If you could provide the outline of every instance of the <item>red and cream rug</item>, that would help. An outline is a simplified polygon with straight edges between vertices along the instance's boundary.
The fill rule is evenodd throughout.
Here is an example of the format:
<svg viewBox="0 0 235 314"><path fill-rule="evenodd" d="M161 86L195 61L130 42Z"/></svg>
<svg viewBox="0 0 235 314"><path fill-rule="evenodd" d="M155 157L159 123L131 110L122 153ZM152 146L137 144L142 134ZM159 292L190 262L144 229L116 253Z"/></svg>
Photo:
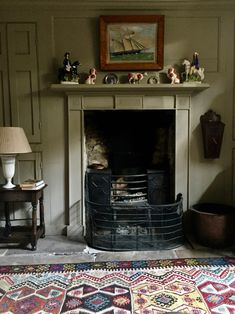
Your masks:
<svg viewBox="0 0 235 314"><path fill-rule="evenodd" d="M0 266L0 313L15 314L48 314L52 313L83 314L99 313L106 314L156 314L174 312L186 314L197 314L212 313L235 314L235 258L213 258L195 259L151 260L145 261L121 261L66 264L7 266Z"/></svg>

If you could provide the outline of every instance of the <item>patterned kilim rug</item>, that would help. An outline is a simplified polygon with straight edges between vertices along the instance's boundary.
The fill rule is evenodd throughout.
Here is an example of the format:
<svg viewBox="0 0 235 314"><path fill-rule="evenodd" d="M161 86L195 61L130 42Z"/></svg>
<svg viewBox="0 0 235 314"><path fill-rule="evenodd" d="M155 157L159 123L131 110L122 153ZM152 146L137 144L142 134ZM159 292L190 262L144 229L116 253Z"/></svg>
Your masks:
<svg viewBox="0 0 235 314"><path fill-rule="evenodd" d="M206 258L204 259L178 259L166 260L98 262L69 264L34 265L18 266L0 266L0 313L29 314L70 313L68 314L83 313L121 314L134 313L149 314L168 313L199 314L204 313L235 314L235 258Z"/></svg>

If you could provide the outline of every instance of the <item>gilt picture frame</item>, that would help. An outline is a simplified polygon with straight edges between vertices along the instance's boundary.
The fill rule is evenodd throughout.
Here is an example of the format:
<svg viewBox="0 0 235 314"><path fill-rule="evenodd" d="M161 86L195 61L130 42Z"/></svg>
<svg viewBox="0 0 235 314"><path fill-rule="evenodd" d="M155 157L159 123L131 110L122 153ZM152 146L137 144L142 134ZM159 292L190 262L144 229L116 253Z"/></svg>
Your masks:
<svg viewBox="0 0 235 314"><path fill-rule="evenodd" d="M100 70L160 70L163 68L164 44L164 15L130 15L126 16L118 15L113 15L109 16L100 16L99 20L100 34Z"/></svg>

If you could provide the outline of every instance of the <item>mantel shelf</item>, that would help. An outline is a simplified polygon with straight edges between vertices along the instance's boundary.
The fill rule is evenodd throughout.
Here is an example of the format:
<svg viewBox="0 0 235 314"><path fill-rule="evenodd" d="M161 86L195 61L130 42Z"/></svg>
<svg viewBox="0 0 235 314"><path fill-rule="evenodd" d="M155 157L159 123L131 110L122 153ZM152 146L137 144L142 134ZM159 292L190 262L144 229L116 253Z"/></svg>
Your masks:
<svg viewBox="0 0 235 314"><path fill-rule="evenodd" d="M89 95L94 94L104 94L102 95L109 94L131 94L133 91L133 94L151 94L172 95L176 95L185 94L189 95L200 92L210 87L210 85L205 83L191 83L173 84L175 85L169 84L131 84L125 84L97 84L93 85L81 84L51 84L51 90L57 92L62 92L66 94L80 94L89 93Z"/></svg>

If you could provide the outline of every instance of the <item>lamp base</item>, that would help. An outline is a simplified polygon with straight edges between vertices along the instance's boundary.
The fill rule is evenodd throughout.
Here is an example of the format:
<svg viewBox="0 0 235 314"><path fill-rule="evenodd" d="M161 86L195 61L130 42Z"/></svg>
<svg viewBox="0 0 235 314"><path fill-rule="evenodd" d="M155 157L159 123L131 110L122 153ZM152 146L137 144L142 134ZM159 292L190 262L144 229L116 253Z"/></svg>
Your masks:
<svg viewBox="0 0 235 314"><path fill-rule="evenodd" d="M7 189L11 189L17 186L14 184L13 185L11 181L8 181L10 182L6 182L8 183L2 186L2 187Z"/></svg>
<svg viewBox="0 0 235 314"><path fill-rule="evenodd" d="M1 156L2 164L3 174L7 182L4 186L3 184L3 188L10 189L15 188L13 187L17 186L12 183L12 179L14 175L15 171L15 162L16 156L14 155L3 155Z"/></svg>

